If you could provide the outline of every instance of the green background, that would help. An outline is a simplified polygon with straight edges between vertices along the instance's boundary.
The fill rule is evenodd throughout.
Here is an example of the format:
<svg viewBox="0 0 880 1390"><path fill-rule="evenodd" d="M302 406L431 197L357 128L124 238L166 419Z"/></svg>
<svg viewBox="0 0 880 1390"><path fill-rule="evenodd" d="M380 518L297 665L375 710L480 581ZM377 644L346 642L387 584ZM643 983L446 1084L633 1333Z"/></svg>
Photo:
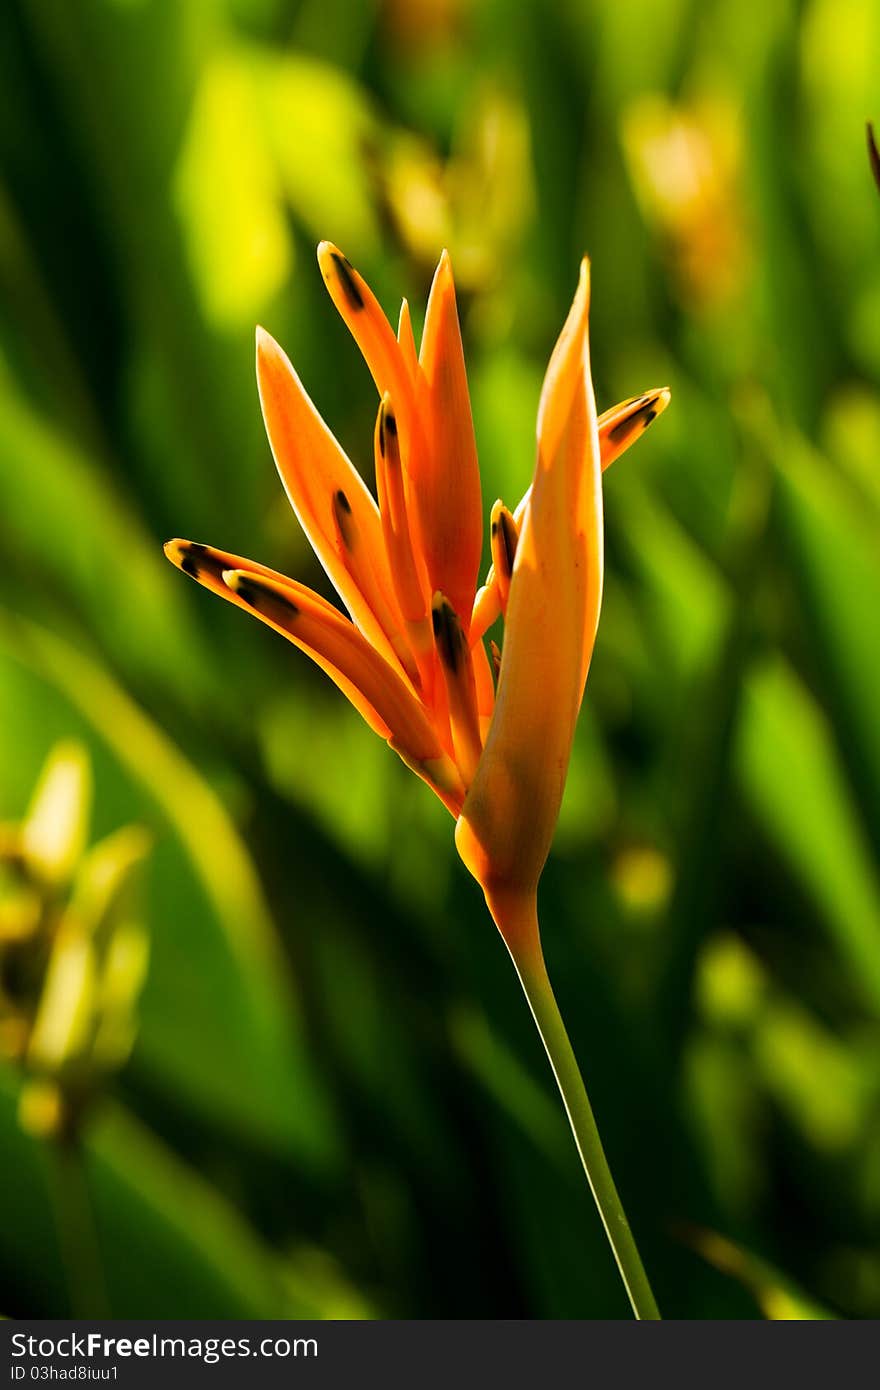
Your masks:
<svg viewBox="0 0 880 1390"><path fill-rule="evenodd" d="M84 739L95 763L95 836L136 820L155 832L146 900L153 953L135 1050L87 1129L86 1165L111 1310L117 1316L627 1317L627 1307L505 948L454 851L450 818L299 652L176 573L160 551L168 535L210 542L325 586L278 484L263 433L253 377L253 324L277 336L350 455L368 472L376 401L368 374L322 287L313 247L324 236L340 244L394 316L405 292L419 324L434 259L447 243L456 269L487 510L496 495L515 505L530 475L540 378L587 249L593 260L592 344L598 406L669 383L671 409L605 477L608 562L604 611L554 852L541 885L545 951L616 1175L664 1313L677 1318L880 1315L880 545L880 198L866 162L864 119L880 116L880 9L870 0L580 0L398 0L380 5L339 0L7 0L0 11L0 819L21 817L47 751L61 735ZM48 1318L72 1307L59 1247L50 1156L16 1127L14 1074L0 1071L0 1312Z"/></svg>

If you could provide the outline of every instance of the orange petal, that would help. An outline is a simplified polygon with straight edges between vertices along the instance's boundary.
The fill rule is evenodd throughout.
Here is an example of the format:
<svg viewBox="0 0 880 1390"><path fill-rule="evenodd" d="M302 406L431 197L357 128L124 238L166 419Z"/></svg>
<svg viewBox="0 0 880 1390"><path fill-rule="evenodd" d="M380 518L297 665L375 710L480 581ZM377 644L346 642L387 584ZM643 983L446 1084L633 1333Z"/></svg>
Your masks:
<svg viewBox="0 0 880 1390"><path fill-rule="evenodd" d="M669 388L656 388L625 401L603 413L598 419L598 431L602 471L606 469L640 437L651 423L667 408L671 397ZM502 606L494 564L489 571L485 584L479 589L475 601L471 624L470 639L472 643L482 636L501 614ZM518 505L514 514L514 522L520 526L532 492L530 487Z"/></svg>
<svg viewBox="0 0 880 1390"><path fill-rule="evenodd" d="M473 609L469 637L470 641L474 644L481 639L501 614L501 602L498 583L493 565L491 566L485 583L477 592Z"/></svg>
<svg viewBox="0 0 880 1390"><path fill-rule="evenodd" d="M648 427L668 407L671 397L669 388L656 388L629 399L602 413L598 420L598 430L602 471L606 469L640 437Z"/></svg>
<svg viewBox="0 0 880 1390"><path fill-rule="evenodd" d="M412 544L401 465L397 419L390 395L385 393L379 407L374 435L374 452L383 534L389 558L389 569L398 591L398 603L405 619L415 622L427 617L428 605L425 589L425 580L419 571Z"/></svg>
<svg viewBox="0 0 880 1390"><path fill-rule="evenodd" d="M236 567L223 570L222 581L234 600L307 653L335 682L367 721L440 796L450 808L460 801L463 789L456 768L440 746L422 708L401 679L349 621L308 588L293 581L270 578L247 568Z"/></svg>
<svg viewBox="0 0 880 1390"><path fill-rule="evenodd" d="M419 540L432 589L445 593L466 632L469 627L481 555L482 539L482 510L479 470L452 271L448 253L442 252L429 297L420 355L421 367L419 405L427 446L420 470L410 466L418 524Z"/></svg>
<svg viewBox="0 0 880 1390"><path fill-rule="evenodd" d="M469 784L476 770L482 751L482 743L477 705L475 678L469 647L456 613L446 597L439 591L434 597L432 605L432 620L437 652L447 691L449 714L455 757L465 785Z"/></svg>
<svg viewBox="0 0 880 1390"><path fill-rule="evenodd" d="M257 329L257 377L264 420L273 455L288 498L314 550L355 621L368 639L395 665L400 658L400 619L389 574L378 510L370 492L313 405L283 350L265 330ZM356 538L357 554L346 543L339 525L340 506L347 515L349 536Z"/></svg>
<svg viewBox="0 0 880 1390"><path fill-rule="evenodd" d="M320 269L334 303L361 351L381 397L388 391L394 400L402 432L404 459L408 468L410 452L418 452L422 446L416 415L414 385L404 352L378 301L364 280L347 259L332 243L324 241L319 244L317 253Z"/></svg>
<svg viewBox="0 0 880 1390"><path fill-rule="evenodd" d="M397 337L401 350L406 368L411 378L415 379L418 368L418 359L408 301L405 297L402 301L398 324Z"/></svg>
<svg viewBox="0 0 880 1390"><path fill-rule="evenodd" d="M257 562L217 548L180 538L166 541L163 548L166 557L179 569L205 587L240 606L244 606L229 592L222 578L224 569L245 568L259 575L284 583L289 582L285 576ZM315 599L323 605L328 612L337 613L331 604L318 595L314 595Z"/></svg>
<svg viewBox="0 0 880 1390"><path fill-rule="evenodd" d="M425 585L413 551L399 446L398 429L390 395L386 392L380 404L374 437L375 464L382 528L391 577L411 648L414 654L423 688L429 695L433 686L434 650Z"/></svg>
<svg viewBox="0 0 880 1390"><path fill-rule="evenodd" d="M249 559L212 547L185 540L176 539L166 543L164 548L167 556L175 565L214 593L248 612L254 612L253 607L225 582L224 574L236 572L246 572L254 578L273 582L282 587L291 585L291 580ZM331 674L374 731L386 739L391 736L391 728L360 689L342 677L342 673L331 670ZM322 617L329 622L347 622L336 609L320 596L298 585L298 589L308 594L313 615Z"/></svg>
<svg viewBox="0 0 880 1390"><path fill-rule="evenodd" d="M376 558L371 548L365 544L347 495L341 488L333 494L332 504L338 554L389 642L402 668L415 687L421 683L418 669L403 631L401 617L397 608L383 590L383 582L389 582L394 593L396 586L383 565L381 577L377 571Z"/></svg>
<svg viewBox="0 0 880 1390"><path fill-rule="evenodd" d="M491 551L493 559L493 567L498 588L500 606L502 614L506 612L510 583L519 535L519 528L511 512L498 499L493 507L491 515Z"/></svg>
<svg viewBox="0 0 880 1390"><path fill-rule="evenodd" d="M499 499L493 506L491 517L491 551L493 559L485 584L478 590L473 608L470 632L470 640L473 647L482 638L488 629L506 610L510 578L520 528L518 519ZM530 494L530 488L518 509L520 514L524 513Z"/></svg>
<svg viewBox="0 0 880 1390"><path fill-rule="evenodd" d="M229 602L253 614L301 648L329 675L374 731L387 740L409 766L430 785L454 816L458 814L465 793L457 768L441 746L421 706L400 676L373 648L354 625L320 595L266 567L235 554L178 538L166 543L165 552L172 563Z"/></svg>
<svg viewBox="0 0 880 1390"><path fill-rule="evenodd" d="M471 644L470 653L474 674L476 700L481 741L485 742L495 705L495 673L482 640Z"/></svg>
<svg viewBox="0 0 880 1390"><path fill-rule="evenodd" d="M548 367L538 415L538 455L530 505L525 512L512 575L496 708L483 754L457 826L456 842L463 861L483 886L490 904L502 894L534 892L549 849L561 802L571 744L598 620L603 570L601 463L588 345L589 271L585 260L573 305Z"/></svg>

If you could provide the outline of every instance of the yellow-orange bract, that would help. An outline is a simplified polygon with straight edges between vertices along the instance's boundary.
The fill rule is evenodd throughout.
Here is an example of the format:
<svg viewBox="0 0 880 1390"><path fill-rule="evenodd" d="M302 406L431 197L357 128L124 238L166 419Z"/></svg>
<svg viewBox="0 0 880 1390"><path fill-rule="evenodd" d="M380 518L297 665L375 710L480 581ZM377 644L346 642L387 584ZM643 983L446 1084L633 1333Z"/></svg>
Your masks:
<svg viewBox="0 0 880 1390"><path fill-rule="evenodd" d="M603 557L601 472L633 442L669 402L667 389L651 390L596 417L588 354L589 270L584 261L575 299L548 368L539 407L537 463L532 486L513 513L497 501L491 515L491 565L484 586L476 592L483 543L480 478L451 264L444 252L434 278L418 357L405 300L396 334L366 283L337 249L325 241L317 253L329 292L366 360L381 398L374 440L378 504L312 404L282 348L260 328L257 333L257 377L265 424L279 474L301 525L348 611L349 617L301 584L238 555L180 539L166 544L168 558L205 586L258 617L305 651L326 671L369 723L431 787L458 821L456 840L461 857L481 884L502 931L504 897L533 895L551 842L599 616ZM483 638L499 615L506 625L497 688Z"/></svg>
<svg viewBox="0 0 880 1390"><path fill-rule="evenodd" d="M598 622L603 572L601 453L590 369L588 340L589 270L584 261L575 299L547 370L538 413L538 453L535 476L519 534L511 577L496 707L482 756L459 821L455 839L461 856L485 890L494 912L497 893L527 894L535 888L549 848L561 801L572 740Z"/></svg>

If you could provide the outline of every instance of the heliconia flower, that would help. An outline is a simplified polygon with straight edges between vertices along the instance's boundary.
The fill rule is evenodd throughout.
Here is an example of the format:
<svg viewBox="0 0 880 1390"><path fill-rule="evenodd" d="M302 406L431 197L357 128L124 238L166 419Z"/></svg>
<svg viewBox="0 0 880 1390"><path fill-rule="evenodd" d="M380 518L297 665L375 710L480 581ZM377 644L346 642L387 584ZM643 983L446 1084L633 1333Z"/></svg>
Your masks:
<svg viewBox="0 0 880 1390"><path fill-rule="evenodd" d="M277 467L292 507L349 615L303 585L239 555L181 539L166 543L167 557L207 588L247 610L306 652L325 670L373 728L434 791L459 822L457 841L463 858L488 892L512 874L536 882L553 832L598 616L602 566L601 471L633 443L669 402L665 388L636 396L595 419L587 338L589 279L585 261L573 307L548 369L539 411L537 468L532 486L513 513L497 501L491 513L490 571L477 592L483 541L480 478L451 263L443 252L431 288L418 356L405 300L396 334L367 284L336 247L324 241L317 255L328 290L366 360L380 397L374 440L376 500L318 413L282 349L263 329L257 329L257 378L265 425ZM483 638L499 615L506 619L498 688Z"/></svg>
<svg viewBox="0 0 880 1390"><path fill-rule="evenodd" d="M166 543L166 554L186 573L290 639L326 671L368 723L432 789L456 819L456 848L479 883L515 964L556 1076L580 1154L636 1316L656 1318L657 1308L609 1170L583 1084L546 975L537 924L536 889L554 832L599 617L603 572L602 473L669 404L667 388L651 390L596 417L588 342L589 265L583 261L576 296L548 367L538 410L536 467L532 485L513 512L498 500L491 510L488 575L477 591L483 545L480 478L451 264L444 251L433 280L418 354L405 299L396 334L363 278L334 246L323 241L317 255L328 290L366 360L381 399L374 435L376 500L323 422L282 350L262 328L257 330L257 375L264 420L277 467L293 509L347 610L348 616L302 584L235 554L180 539ZM504 619L504 644L484 647L488 628Z"/></svg>

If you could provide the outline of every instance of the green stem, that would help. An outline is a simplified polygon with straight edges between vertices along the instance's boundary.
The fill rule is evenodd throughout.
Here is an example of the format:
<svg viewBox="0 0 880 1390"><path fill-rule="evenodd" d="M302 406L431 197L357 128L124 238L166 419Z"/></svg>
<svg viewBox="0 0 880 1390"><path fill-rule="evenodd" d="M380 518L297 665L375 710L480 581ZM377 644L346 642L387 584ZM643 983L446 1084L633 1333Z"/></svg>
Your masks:
<svg viewBox="0 0 880 1390"><path fill-rule="evenodd" d="M489 903L509 950L557 1082L581 1161L636 1319L660 1320L660 1314L605 1154L586 1089L550 983L539 938L535 901L500 902Z"/></svg>

